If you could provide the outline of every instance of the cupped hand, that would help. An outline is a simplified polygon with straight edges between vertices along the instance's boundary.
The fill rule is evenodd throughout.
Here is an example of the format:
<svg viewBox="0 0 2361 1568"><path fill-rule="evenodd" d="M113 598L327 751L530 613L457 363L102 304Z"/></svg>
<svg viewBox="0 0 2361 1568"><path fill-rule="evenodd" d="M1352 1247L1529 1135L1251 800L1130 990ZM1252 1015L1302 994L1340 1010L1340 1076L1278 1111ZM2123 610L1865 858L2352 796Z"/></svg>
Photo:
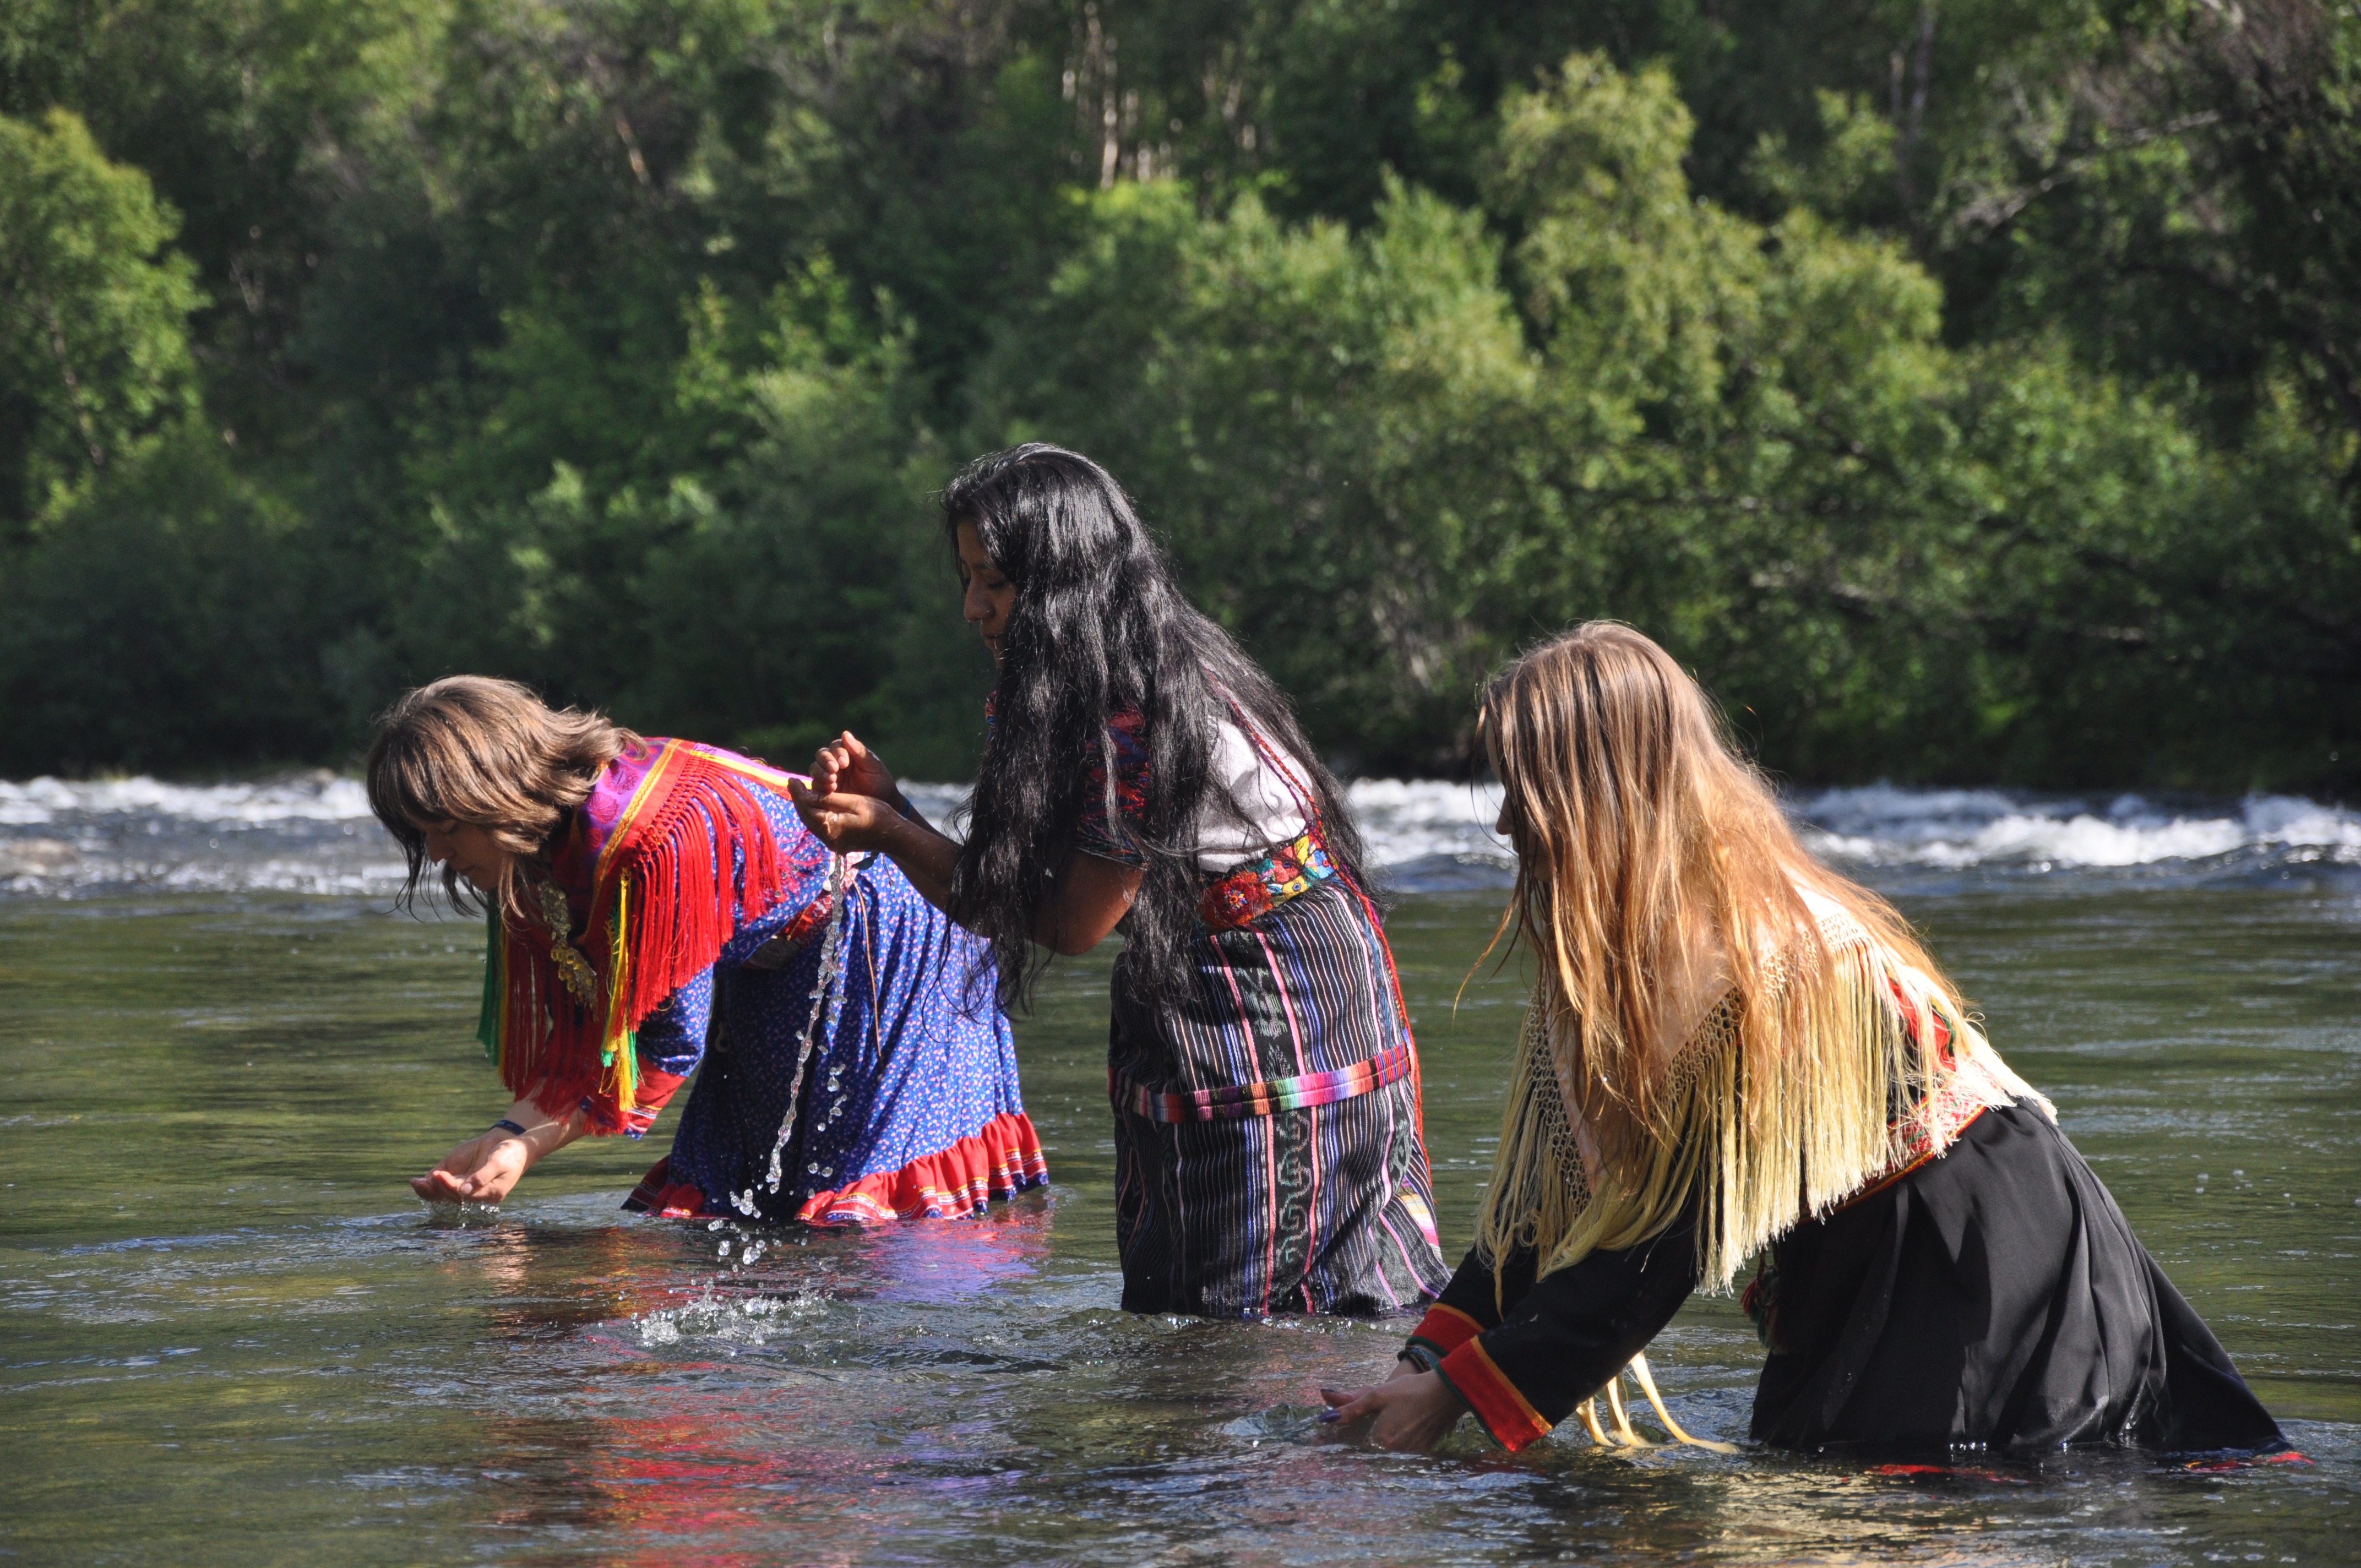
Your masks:
<svg viewBox="0 0 2361 1568"><path fill-rule="evenodd" d="M1452 1431L1467 1408L1457 1393L1436 1372L1414 1372L1405 1362L1387 1381L1352 1394L1325 1388L1320 1391L1340 1429L1369 1422L1368 1438L1379 1446L1392 1451L1426 1453Z"/></svg>
<svg viewBox="0 0 2361 1568"><path fill-rule="evenodd" d="M883 850L893 828L905 820L886 800L864 793L848 792L828 793L798 784L790 784L789 795L806 827L831 851L840 854Z"/></svg>
<svg viewBox="0 0 2361 1568"><path fill-rule="evenodd" d="M870 796L890 802L898 800L900 793L894 773L849 729L818 750L810 776L813 791L822 795L840 794Z"/></svg>
<svg viewBox="0 0 2361 1568"><path fill-rule="evenodd" d="M517 1135L495 1129L458 1145L433 1169L410 1182L419 1198L430 1203L472 1202L492 1204L501 1202L532 1166L533 1150Z"/></svg>

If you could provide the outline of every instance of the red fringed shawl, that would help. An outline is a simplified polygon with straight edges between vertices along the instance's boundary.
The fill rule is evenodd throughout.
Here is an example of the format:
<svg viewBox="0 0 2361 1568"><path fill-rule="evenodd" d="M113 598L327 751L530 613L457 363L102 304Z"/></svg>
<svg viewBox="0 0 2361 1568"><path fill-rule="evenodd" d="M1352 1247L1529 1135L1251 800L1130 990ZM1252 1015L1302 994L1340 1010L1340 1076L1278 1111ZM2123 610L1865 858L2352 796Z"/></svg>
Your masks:
<svg viewBox="0 0 2361 1568"><path fill-rule="evenodd" d="M480 1035L508 1089L553 1115L566 1115L589 1099L595 1129L609 1130L633 1107L637 1078L634 1034L642 1021L677 988L713 965L741 923L761 916L815 870L784 855L754 792L764 787L784 794L791 776L726 751L675 740L651 741L612 762L552 854L553 881L566 895L574 948L588 963L591 999L588 1006L569 991L553 951L553 933L536 919L514 928L493 910ZM825 856L814 841L800 847Z"/></svg>

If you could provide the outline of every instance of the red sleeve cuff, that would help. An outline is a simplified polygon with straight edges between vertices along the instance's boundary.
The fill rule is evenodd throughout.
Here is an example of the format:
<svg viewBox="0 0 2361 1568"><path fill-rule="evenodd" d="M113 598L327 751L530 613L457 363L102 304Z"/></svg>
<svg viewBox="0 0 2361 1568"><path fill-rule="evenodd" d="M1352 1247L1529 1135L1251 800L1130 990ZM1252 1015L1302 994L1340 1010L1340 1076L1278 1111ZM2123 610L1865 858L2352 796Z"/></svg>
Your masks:
<svg viewBox="0 0 2361 1568"><path fill-rule="evenodd" d="M1438 1304L1430 1308L1410 1337L1413 1343L1422 1343L1432 1348L1438 1357L1447 1356L1482 1332L1483 1326L1466 1312L1449 1306Z"/></svg>
<svg viewBox="0 0 2361 1568"><path fill-rule="evenodd" d="M1479 1338L1469 1338L1450 1353L1436 1370L1465 1401L1493 1438L1512 1453L1548 1433L1554 1424L1543 1418L1490 1359Z"/></svg>
<svg viewBox="0 0 2361 1568"><path fill-rule="evenodd" d="M595 1136L624 1133L635 1139L651 1130L662 1109L686 1079L686 1075L672 1075L650 1068L643 1058L635 1090L635 1106L628 1113L621 1112L617 1101L606 1095L585 1096L579 1103L586 1115L587 1130Z"/></svg>

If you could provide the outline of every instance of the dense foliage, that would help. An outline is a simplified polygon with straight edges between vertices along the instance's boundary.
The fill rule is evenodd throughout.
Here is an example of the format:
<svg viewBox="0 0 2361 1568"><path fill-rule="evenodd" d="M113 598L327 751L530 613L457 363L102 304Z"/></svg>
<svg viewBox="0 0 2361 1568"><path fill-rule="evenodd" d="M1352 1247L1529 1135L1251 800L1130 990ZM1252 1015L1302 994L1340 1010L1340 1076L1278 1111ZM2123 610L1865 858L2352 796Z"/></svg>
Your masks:
<svg viewBox="0 0 2361 1568"><path fill-rule="evenodd" d="M2338 0L1570 0L1513 7L1383 0L16 0L0 27L0 771L239 767L348 757L369 713L404 684L461 668L515 675L629 721L794 758L840 723L862 728L909 772L950 774L972 752L984 674L927 499L962 457L1022 438L1062 440L1106 462L1168 539L1191 591L1295 692L1321 744L1367 771L1464 766L1475 682L1518 644L1579 617L1629 619L1699 670L1770 763L1795 776L2340 790L2361 764L2361 4Z"/></svg>

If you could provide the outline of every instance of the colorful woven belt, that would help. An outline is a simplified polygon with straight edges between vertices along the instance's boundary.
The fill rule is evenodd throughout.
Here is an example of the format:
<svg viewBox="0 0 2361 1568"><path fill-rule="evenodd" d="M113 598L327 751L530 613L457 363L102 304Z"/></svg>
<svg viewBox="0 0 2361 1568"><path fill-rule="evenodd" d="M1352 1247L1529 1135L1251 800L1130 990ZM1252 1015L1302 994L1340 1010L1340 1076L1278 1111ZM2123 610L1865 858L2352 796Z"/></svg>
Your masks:
<svg viewBox="0 0 2361 1568"><path fill-rule="evenodd" d="M1340 1069L1247 1085L1184 1091L1157 1092L1147 1090L1118 1071L1110 1070L1110 1096L1116 1108L1160 1123L1251 1118L1337 1102L1374 1091L1409 1075L1414 1067L1413 1047L1407 1042L1383 1054Z"/></svg>
<svg viewBox="0 0 2361 1568"><path fill-rule="evenodd" d="M1334 874L1334 868L1312 832L1308 831L1298 838L1237 867L1205 887L1199 904L1199 918L1209 930L1238 929Z"/></svg>

